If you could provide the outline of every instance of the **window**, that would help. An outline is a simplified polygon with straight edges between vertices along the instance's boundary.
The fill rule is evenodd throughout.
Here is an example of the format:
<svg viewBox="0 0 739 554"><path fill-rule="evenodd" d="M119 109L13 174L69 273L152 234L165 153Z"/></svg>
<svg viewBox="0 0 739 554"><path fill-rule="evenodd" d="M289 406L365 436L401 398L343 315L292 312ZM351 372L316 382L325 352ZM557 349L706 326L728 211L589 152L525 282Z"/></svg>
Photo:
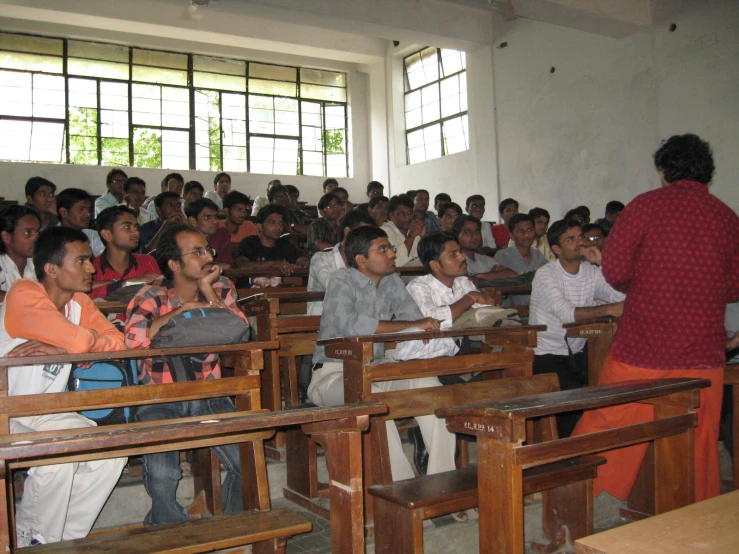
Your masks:
<svg viewBox="0 0 739 554"><path fill-rule="evenodd" d="M201 170L346 177L348 169L346 74L340 72L283 66L66 39L31 36L0 32L0 160Z"/></svg>
<svg viewBox="0 0 739 554"><path fill-rule="evenodd" d="M406 129L407 163L412 164L467 150L469 145L467 106L466 59L464 52L429 47L404 58L404 76L405 86L404 105Z"/></svg>

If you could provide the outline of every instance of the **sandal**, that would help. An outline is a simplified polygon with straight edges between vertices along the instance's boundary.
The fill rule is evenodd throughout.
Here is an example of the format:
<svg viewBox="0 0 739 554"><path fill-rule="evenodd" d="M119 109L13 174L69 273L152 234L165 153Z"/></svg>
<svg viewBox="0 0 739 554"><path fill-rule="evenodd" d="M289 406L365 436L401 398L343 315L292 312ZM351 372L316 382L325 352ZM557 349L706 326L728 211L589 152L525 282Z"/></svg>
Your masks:
<svg viewBox="0 0 739 554"><path fill-rule="evenodd" d="M473 508L475 509L470 509L451 514L453 519L457 522L467 522L476 520L480 519L479 518L478 508Z"/></svg>

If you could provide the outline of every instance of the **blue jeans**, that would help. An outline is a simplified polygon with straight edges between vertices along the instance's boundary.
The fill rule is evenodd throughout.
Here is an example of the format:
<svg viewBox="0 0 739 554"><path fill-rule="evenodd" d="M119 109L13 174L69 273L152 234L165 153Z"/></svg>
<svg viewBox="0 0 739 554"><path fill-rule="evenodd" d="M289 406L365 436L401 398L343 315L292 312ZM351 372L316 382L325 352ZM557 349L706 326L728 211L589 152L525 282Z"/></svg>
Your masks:
<svg viewBox="0 0 739 554"><path fill-rule="evenodd" d="M144 525L149 526L190 520L189 516L176 499L176 491L182 475L178 450L153 454L143 455L143 479L146 490L152 500L152 508L145 518ZM214 398L181 402L142 406L137 409L136 420L140 422L183 418L190 416L205 416L224 413L235 412L235 407L229 398ZM239 452L238 444L211 447L227 471L227 475L222 487L223 513L239 512L243 509Z"/></svg>

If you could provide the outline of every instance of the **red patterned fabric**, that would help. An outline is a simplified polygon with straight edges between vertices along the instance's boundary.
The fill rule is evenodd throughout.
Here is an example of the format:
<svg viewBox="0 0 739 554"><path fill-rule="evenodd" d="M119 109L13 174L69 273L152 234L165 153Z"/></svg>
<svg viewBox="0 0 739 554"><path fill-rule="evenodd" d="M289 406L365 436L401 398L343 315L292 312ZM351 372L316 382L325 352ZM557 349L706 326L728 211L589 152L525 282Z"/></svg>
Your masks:
<svg viewBox="0 0 739 554"><path fill-rule="evenodd" d="M726 335L723 324L726 304L739 299L739 216L730 208L710 194L706 185L689 181L677 181L671 185L639 195L622 212L607 239L602 257L603 275L614 288L628 294L611 351L612 359L637 367L649 369L699 369L724 367Z"/></svg>

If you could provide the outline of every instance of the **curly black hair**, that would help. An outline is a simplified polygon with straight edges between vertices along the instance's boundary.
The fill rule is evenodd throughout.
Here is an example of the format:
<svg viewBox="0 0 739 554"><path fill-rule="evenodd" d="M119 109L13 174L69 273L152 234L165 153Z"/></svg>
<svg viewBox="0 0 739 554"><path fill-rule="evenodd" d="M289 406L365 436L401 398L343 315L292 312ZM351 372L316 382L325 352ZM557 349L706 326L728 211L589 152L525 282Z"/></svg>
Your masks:
<svg viewBox="0 0 739 554"><path fill-rule="evenodd" d="M671 183L681 180L688 180L708 184L712 179L715 169L711 146L695 134L685 134L683 135L675 135L666 140L656 152L653 157L656 169L662 172L666 182Z"/></svg>

